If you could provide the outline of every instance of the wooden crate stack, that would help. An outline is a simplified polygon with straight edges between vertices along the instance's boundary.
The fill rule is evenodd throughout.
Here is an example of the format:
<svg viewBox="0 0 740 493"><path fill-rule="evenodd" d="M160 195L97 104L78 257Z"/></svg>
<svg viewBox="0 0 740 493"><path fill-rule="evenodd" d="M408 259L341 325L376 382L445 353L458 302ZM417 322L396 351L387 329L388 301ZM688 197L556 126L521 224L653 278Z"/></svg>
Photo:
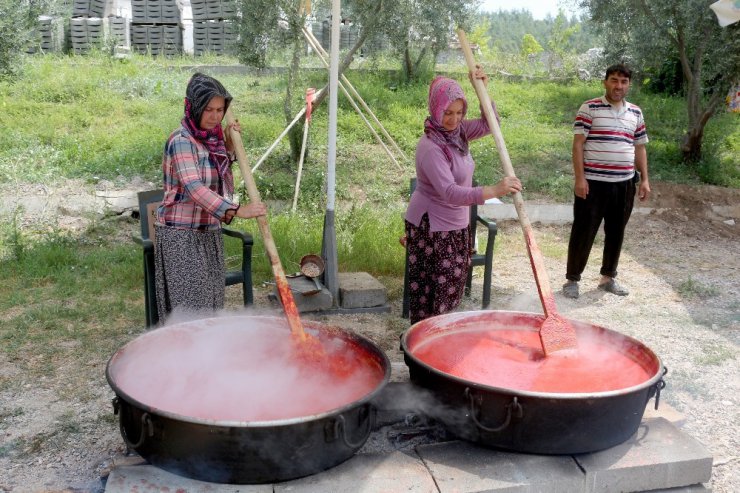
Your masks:
<svg viewBox="0 0 740 493"><path fill-rule="evenodd" d="M73 0L72 9L72 17L85 17L104 18L108 4L108 0Z"/></svg>
<svg viewBox="0 0 740 493"><path fill-rule="evenodd" d="M236 15L236 2L232 0L191 0L191 4L193 20L193 49L195 55L202 55L206 53L222 54L233 53L234 44L237 38L237 32L233 22Z"/></svg>
<svg viewBox="0 0 740 493"><path fill-rule="evenodd" d="M87 54L93 46L102 46L106 37L106 28L103 21L108 5L108 0L73 0L72 7L72 17L69 24L69 47L72 52L76 54Z"/></svg>
<svg viewBox="0 0 740 493"><path fill-rule="evenodd" d="M177 0L131 0L132 15L131 32L131 43L134 50L140 53L149 53L153 55L176 55L182 53L182 29L180 9Z"/></svg>
<svg viewBox="0 0 740 493"><path fill-rule="evenodd" d="M63 49L65 36L64 27L64 19L42 15L38 17L36 26L30 42L25 51L30 54L35 53L44 53L60 51Z"/></svg>

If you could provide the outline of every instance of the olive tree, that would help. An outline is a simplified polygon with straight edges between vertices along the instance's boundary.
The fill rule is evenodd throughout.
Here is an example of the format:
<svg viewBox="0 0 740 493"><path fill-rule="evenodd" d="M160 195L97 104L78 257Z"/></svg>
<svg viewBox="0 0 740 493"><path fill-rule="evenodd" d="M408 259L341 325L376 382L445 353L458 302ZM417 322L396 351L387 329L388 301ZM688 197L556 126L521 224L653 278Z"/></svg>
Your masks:
<svg viewBox="0 0 740 493"><path fill-rule="evenodd" d="M22 55L31 36L38 16L49 3L41 0L0 0L0 77L12 76L18 69Z"/></svg>
<svg viewBox="0 0 740 493"><path fill-rule="evenodd" d="M240 37L237 46L237 55L240 61L246 65L262 68L266 67L269 50L288 48L290 53L290 62L286 76L286 91L283 108L286 124L290 123L304 103L302 88L298 87L301 62L307 47L303 32L307 19L307 13L299 7L303 3L292 0L241 0L237 22ZM346 3L345 11L351 12L354 19L361 27L359 36L354 44L343 56L339 69L340 74L350 65L355 54L364 43L367 38L377 31L379 12L384 4L383 0L357 0ZM291 149L291 156L294 162L299 159L303 123L299 123L292 128L288 135ZM313 9L328 12L329 0L313 2ZM329 91L323 91L313 104L318 107L327 95Z"/></svg>
<svg viewBox="0 0 740 493"><path fill-rule="evenodd" d="M460 26L465 27L471 23L479 3L477 0L397 0L393 2L386 2L382 13L384 20L382 24L384 27L383 32L388 36L394 51L400 57L404 80L415 80L420 77L426 67L433 68L438 54L447 47L456 27Z"/></svg>
<svg viewBox="0 0 740 493"><path fill-rule="evenodd" d="M668 60L677 60L680 67L680 86L685 97L687 114L687 128L680 145L684 160L688 163L694 163L700 160L704 130L707 123L720 107L732 83L740 79L740 22L722 29L710 7L712 0L676 0L668 2L659 2L644 0L579 0L579 5L587 11L606 36L605 54L609 62L628 60L636 69L646 73L654 71Z"/></svg>

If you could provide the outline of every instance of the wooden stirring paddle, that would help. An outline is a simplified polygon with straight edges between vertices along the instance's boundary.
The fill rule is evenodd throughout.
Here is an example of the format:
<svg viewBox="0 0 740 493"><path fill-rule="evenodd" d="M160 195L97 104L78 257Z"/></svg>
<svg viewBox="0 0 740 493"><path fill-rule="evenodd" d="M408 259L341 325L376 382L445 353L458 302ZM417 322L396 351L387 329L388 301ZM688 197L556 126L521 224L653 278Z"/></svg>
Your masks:
<svg viewBox="0 0 740 493"><path fill-rule="evenodd" d="M548 355L556 351L577 348L577 341L575 331L571 324L557 312L553 295L541 252L536 243L530 221L524 207L524 202L520 192L515 192L514 197L514 203L524 235L528 252L544 313L545 319L540 329L539 334L544 353ZM485 86L481 80L473 78L473 84L497 147L505 175L513 177L515 175L499 125L493 113L491 101ZM476 66L474 58L463 29L458 29L458 37L470 72L475 72Z"/></svg>
<svg viewBox="0 0 740 493"><path fill-rule="evenodd" d="M260 232L262 236L266 252L271 264L278 292L291 332L295 338L302 342L306 341L307 337L300 319L298 310L280 260L266 217L262 216L256 218ZM234 144L234 148L242 175L245 183L250 201L255 202L260 202L261 198L248 163L246 154L240 133L230 128L230 139ZM225 116L228 125L236 120L229 108Z"/></svg>

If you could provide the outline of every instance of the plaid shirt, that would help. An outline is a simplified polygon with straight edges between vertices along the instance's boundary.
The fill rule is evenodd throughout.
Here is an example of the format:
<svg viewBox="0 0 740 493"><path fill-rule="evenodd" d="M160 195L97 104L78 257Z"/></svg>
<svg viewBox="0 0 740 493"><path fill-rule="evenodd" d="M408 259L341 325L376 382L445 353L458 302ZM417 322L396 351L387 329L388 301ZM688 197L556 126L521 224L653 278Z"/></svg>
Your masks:
<svg viewBox="0 0 740 493"><path fill-rule="evenodd" d="M165 146L162 165L163 171L164 198L156 213L156 224L183 229L219 230L227 210L237 209L237 205L219 194L219 185L220 179L216 166L210 162L208 149L190 135L187 129L180 127L171 134Z"/></svg>

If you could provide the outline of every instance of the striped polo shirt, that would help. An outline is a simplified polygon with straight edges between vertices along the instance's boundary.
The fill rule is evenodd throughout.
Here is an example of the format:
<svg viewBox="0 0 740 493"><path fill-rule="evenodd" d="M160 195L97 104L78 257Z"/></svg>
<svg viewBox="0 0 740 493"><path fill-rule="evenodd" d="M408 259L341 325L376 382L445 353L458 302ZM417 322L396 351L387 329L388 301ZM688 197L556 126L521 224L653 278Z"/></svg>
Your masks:
<svg viewBox="0 0 740 493"><path fill-rule="evenodd" d="M573 133L587 136L584 146L584 174L586 179L607 182L617 182L632 179L635 173L635 145L646 144L648 140L642 112L639 107L624 100L620 109L616 109L603 97L584 102L579 109L574 124Z"/></svg>

